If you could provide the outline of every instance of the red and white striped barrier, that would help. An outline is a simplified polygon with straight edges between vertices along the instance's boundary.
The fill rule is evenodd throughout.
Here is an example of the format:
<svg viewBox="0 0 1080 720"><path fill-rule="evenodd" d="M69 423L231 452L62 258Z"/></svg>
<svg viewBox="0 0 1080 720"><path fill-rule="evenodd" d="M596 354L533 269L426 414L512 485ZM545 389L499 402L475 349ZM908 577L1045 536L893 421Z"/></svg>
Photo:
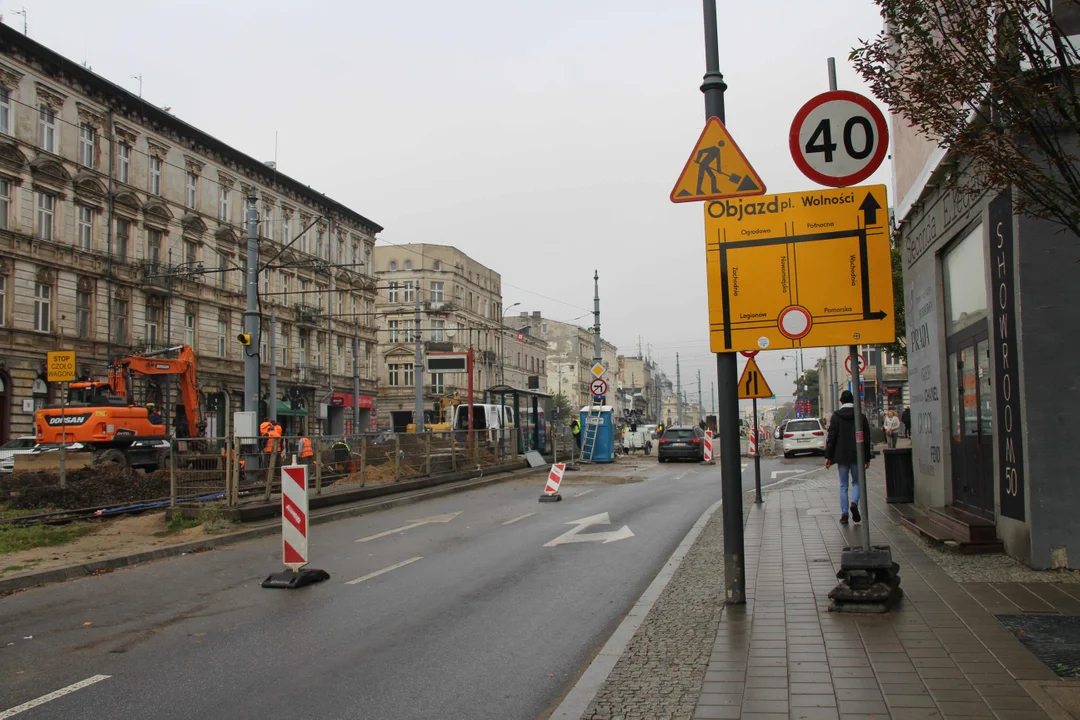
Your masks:
<svg viewBox="0 0 1080 720"><path fill-rule="evenodd" d="M710 464L714 464L713 455L713 447L712 443L713 437L711 430L705 430L704 447L704 462Z"/></svg>
<svg viewBox="0 0 1080 720"><path fill-rule="evenodd" d="M757 455L757 438L755 433L751 432L749 440L749 455L752 457Z"/></svg>
<svg viewBox="0 0 1080 720"><path fill-rule="evenodd" d="M292 589L330 578L329 574L322 570L308 568L309 556L309 520L307 467L301 464L281 467L282 529L283 562L289 570L271 575L262 583L263 587Z"/></svg>
<svg viewBox="0 0 1080 720"><path fill-rule="evenodd" d="M307 466L284 466L281 471L283 560L285 565L295 572L308 563L308 517Z"/></svg>
<svg viewBox="0 0 1080 720"><path fill-rule="evenodd" d="M556 463L551 466L544 493L540 498L540 502L555 502L562 499L558 492L565 472L566 467L566 463Z"/></svg>

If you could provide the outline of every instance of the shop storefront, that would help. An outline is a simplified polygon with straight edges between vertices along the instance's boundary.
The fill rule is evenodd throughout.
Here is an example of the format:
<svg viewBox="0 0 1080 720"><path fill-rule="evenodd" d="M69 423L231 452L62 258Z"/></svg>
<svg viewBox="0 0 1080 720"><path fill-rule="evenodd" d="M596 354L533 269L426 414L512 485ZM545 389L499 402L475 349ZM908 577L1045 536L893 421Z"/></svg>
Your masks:
<svg viewBox="0 0 1080 720"><path fill-rule="evenodd" d="M1080 395L1075 364L1070 347L1076 344L1075 334L1062 331L1079 327L1078 305L1069 289L1076 285L1076 238L1051 224L1015 214L1009 193L979 195L945 187L928 190L899 227L904 259L908 362L916 505L922 508L954 508L996 523L996 532L1008 553L1037 567L1067 564L1071 548L1080 564L1080 530L1071 519L1080 507L1080 491L1072 481L1080 467L1061 418L1074 416Z"/></svg>
<svg viewBox="0 0 1080 720"><path fill-rule="evenodd" d="M333 393L330 397L326 412L326 433L332 435L361 433L376 430L375 417L376 405L374 396L361 394L357 397L350 393ZM355 429L353 422L353 410L354 406L358 408Z"/></svg>

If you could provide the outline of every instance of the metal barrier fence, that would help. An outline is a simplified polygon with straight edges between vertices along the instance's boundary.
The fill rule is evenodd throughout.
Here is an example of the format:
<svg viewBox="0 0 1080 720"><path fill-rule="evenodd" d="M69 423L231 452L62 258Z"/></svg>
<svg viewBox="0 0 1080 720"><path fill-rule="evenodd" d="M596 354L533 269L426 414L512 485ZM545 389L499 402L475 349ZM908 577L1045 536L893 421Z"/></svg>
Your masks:
<svg viewBox="0 0 1080 720"><path fill-rule="evenodd" d="M443 432L403 433L384 432L340 436L223 438L176 441L169 457L172 504L221 500L230 505L269 500L280 488L280 467L294 461L309 466L309 492L316 495L334 493L371 485L401 482L417 478L483 468L518 460L518 445L512 430L488 430Z"/></svg>

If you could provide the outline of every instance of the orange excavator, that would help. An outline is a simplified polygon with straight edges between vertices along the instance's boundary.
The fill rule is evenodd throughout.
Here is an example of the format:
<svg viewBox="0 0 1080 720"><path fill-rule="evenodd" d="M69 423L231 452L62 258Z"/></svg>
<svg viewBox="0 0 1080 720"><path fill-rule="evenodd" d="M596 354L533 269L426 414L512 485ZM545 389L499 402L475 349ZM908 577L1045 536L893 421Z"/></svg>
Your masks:
<svg viewBox="0 0 1080 720"><path fill-rule="evenodd" d="M67 406L52 405L35 413L36 440L42 444L79 443L82 450L94 452L94 463L110 463L149 468L160 467L168 450L160 441L166 438L166 427L156 408L135 404L133 376L177 376L182 402L178 409L177 438L203 438L207 422L203 419L196 373L195 352L186 344L153 352L116 358L109 369L107 381L70 382Z"/></svg>

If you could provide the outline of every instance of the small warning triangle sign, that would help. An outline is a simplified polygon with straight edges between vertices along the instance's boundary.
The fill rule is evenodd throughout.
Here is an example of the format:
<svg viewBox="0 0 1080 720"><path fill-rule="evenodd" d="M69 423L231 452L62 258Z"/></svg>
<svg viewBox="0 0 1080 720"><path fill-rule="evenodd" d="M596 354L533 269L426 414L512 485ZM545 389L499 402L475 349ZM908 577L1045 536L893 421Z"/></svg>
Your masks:
<svg viewBox="0 0 1080 720"><path fill-rule="evenodd" d="M761 195L765 194L766 190L764 183L752 167L722 123L715 117L709 119L670 196L671 201L676 203Z"/></svg>
<svg viewBox="0 0 1080 720"><path fill-rule="evenodd" d="M773 393L761 373L754 359L749 357L738 383L738 399L759 399L772 397Z"/></svg>

